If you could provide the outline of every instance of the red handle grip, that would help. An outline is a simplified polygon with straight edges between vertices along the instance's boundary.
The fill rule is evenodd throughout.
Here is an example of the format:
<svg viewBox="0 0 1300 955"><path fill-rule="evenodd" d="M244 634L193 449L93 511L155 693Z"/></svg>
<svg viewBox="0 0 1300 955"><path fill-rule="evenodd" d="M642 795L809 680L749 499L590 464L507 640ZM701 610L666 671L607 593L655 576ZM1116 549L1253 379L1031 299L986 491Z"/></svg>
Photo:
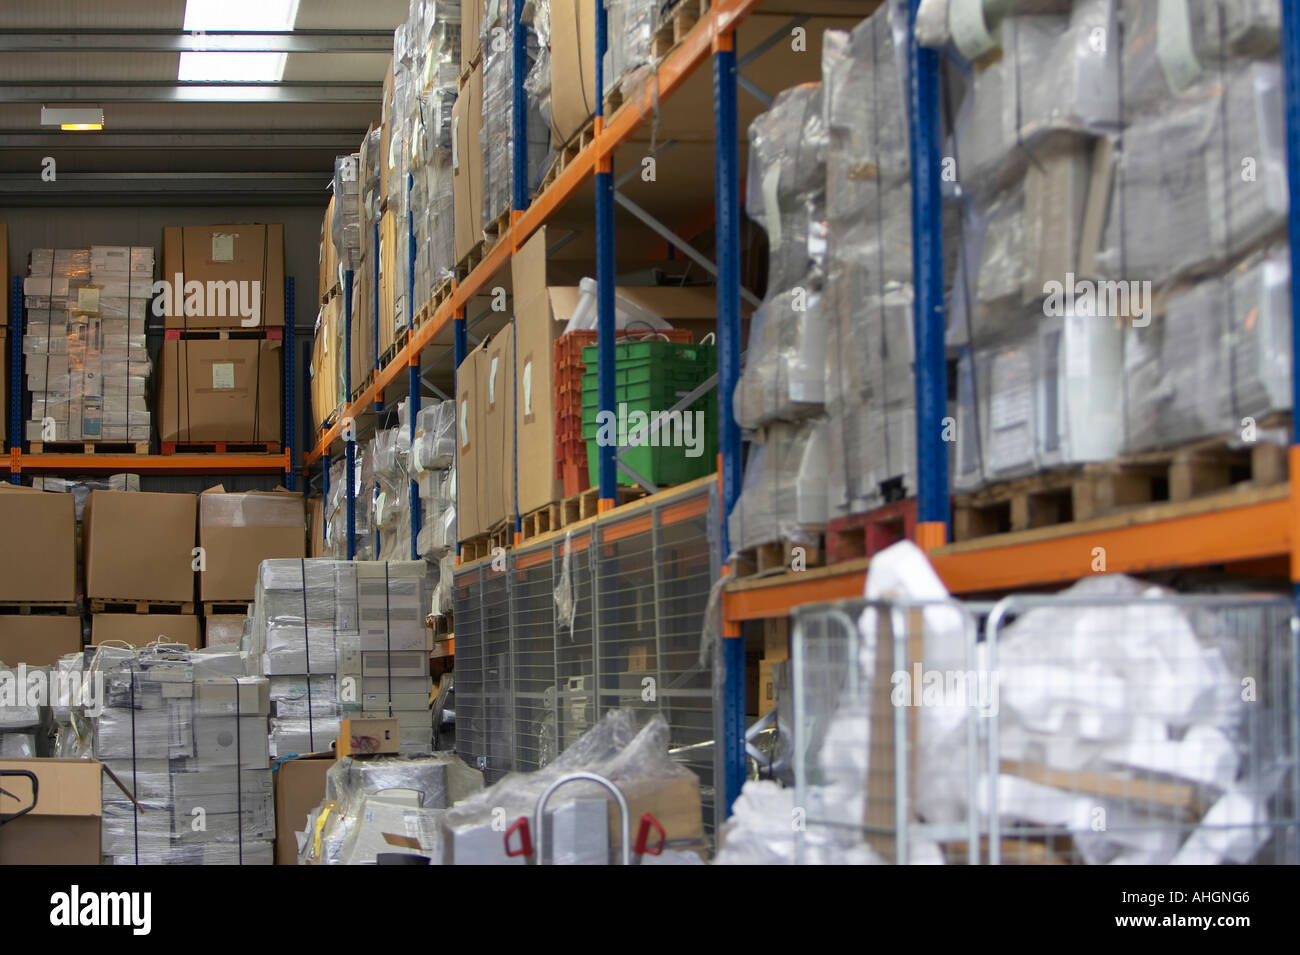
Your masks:
<svg viewBox="0 0 1300 955"><path fill-rule="evenodd" d="M506 830L504 839L505 843L505 852L508 857L531 857L533 853L528 817L522 815ZM520 847L516 850L512 850L510 841L512 836L516 831L520 833Z"/></svg>
<svg viewBox="0 0 1300 955"><path fill-rule="evenodd" d="M647 812L641 818L637 839L634 848L635 853L639 855L645 855L660 856L666 844L666 832L658 821L651 813ZM658 843L652 847L647 846L647 838L651 827L658 832Z"/></svg>

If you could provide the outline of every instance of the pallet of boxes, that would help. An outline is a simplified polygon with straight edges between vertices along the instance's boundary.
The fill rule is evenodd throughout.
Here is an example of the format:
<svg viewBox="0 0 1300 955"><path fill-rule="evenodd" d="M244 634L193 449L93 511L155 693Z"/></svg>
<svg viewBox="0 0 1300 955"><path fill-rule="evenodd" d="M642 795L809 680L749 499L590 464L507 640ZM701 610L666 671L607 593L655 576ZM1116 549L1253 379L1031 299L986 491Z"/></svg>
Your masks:
<svg viewBox="0 0 1300 955"><path fill-rule="evenodd" d="M152 370L145 339L146 313L153 289L154 251L151 247L95 246L88 249L36 249L31 251L23 295L28 318L23 343L26 385L31 401L25 436L33 453L84 452L92 446L140 454L148 454L151 422L144 391Z"/></svg>
<svg viewBox="0 0 1300 955"><path fill-rule="evenodd" d="M162 454L228 452L279 453L282 443L283 341L286 322L285 299L284 232L281 224L241 224L231 225L169 227L164 230L163 277L165 287L154 307L164 315L165 339L160 353L157 392L159 437Z"/></svg>

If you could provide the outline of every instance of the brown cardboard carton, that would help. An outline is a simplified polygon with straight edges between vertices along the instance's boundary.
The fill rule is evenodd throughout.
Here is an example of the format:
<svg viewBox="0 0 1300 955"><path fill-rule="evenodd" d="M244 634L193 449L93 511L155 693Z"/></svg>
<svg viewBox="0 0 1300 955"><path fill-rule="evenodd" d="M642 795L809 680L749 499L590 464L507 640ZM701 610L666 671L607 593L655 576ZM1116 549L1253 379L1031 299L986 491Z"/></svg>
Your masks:
<svg viewBox="0 0 1300 955"><path fill-rule="evenodd" d="M276 825L275 865L296 865L299 856L295 832L306 830L307 814L325 801L325 776L336 761L332 753L301 754L279 763L273 775Z"/></svg>
<svg viewBox="0 0 1300 955"><path fill-rule="evenodd" d="M481 518L482 473L480 469L481 452L480 447L479 420L478 359L487 344L483 342L461 362L456 374L457 428L457 488L456 519L458 538L463 541L479 535L485 531Z"/></svg>
<svg viewBox="0 0 1300 955"><path fill-rule="evenodd" d="M10 289L8 265L8 237L6 224L0 222L0 280L3 284L3 295L0 295L0 327L7 327L9 323L9 303Z"/></svg>
<svg viewBox="0 0 1300 955"><path fill-rule="evenodd" d="M395 79L392 58L390 57L384 76L382 105L381 110L382 123L381 128L380 153L378 165L380 177L380 195L386 201L389 194L389 177L396 172L396 163L390 166L391 154L391 130L395 121L394 112ZM360 220L363 224L363 232L365 220L364 215Z"/></svg>
<svg viewBox="0 0 1300 955"><path fill-rule="evenodd" d="M551 142L554 147L560 147L580 131L594 114L596 94L595 0L551 0L552 112Z"/></svg>
<svg viewBox="0 0 1300 955"><path fill-rule="evenodd" d="M9 546L0 548L0 600L8 602L71 602L77 597L75 503L71 494L40 491L6 483L0 485L0 526L4 527Z"/></svg>
<svg viewBox="0 0 1300 955"><path fill-rule="evenodd" d="M199 617L188 614L97 613L92 615L91 645L97 646L110 641L120 641L134 647L142 647L161 639L166 642L181 643L192 649L200 648Z"/></svg>
<svg viewBox="0 0 1300 955"><path fill-rule="evenodd" d="M208 614L203 619L203 647L224 646L231 646L238 647L241 643L243 627L246 615L240 614Z"/></svg>
<svg viewBox="0 0 1300 955"><path fill-rule="evenodd" d="M395 284L397 280L396 253L398 245L398 237L395 214L390 210L382 215L379 226L379 307L378 350L380 355L384 354L395 341Z"/></svg>
<svg viewBox="0 0 1300 955"><path fill-rule="evenodd" d="M397 754L400 750L400 721L396 718L351 718L342 720L336 750L340 757L355 755L362 756L384 754Z"/></svg>
<svg viewBox="0 0 1300 955"><path fill-rule="evenodd" d="M279 442L281 438L281 340L167 340L162 345L158 377L159 439L163 442Z"/></svg>
<svg viewBox="0 0 1300 955"><path fill-rule="evenodd" d="M463 75L480 59L481 47L479 33L484 13L484 0L463 0L461 7L461 58L460 71Z"/></svg>
<svg viewBox="0 0 1300 955"><path fill-rule="evenodd" d="M258 565L265 559L305 557L305 513L302 495L288 491L228 493L219 485L199 495L198 512L199 518L198 541L203 550L204 564L199 573L200 601L253 601Z"/></svg>
<svg viewBox="0 0 1300 955"><path fill-rule="evenodd" d="M53 666L62 655L79 652L82 648L81 618L68 615L27 615L7 614L0 616L0 661L9 666L25 663L30 666Z"/></svg>
<svg viewBox="0 0 1300 955"><path fill-rule="evenodd" d="M775 679L773 670L781 661L764 659L760 661L759 674L759 695L757 716L764 716L774 708L776 703L775 688Z"/></svg>
<svg viewBox="0 0 1300 955"><path fill-rule="evenodd" d="M33 811L6 824L0 832L0 865L99 865L101 860L102 783L104 768L99 761L78 759L45 758L33 760L0 760L0 769L30 771L37 777L38 797ZM24 776L4 776L0 794L0 814L9 815L32 803L32 782Z"/></svg>
<svg viewBox="0 0 1300 955"><path fill-rule="evenodd" d="M313 343L313 351L310 372L313 424L323 426L341 402L338 387L339 367L337 324L342 315L341 296L333 296L319 310Z"/></svg>
<svg viewBox="0 0 1300 955"><path fill-rule="evenodd" d="M335 206L335 198L331 196L326 209L321 229L318 260L318 301L324 302L336 282L337 260L332 237L332 222Z"/></svg>
<svg viewBox="0 0 1300 955"><path fill-rule="evenodd" d="M307 500L307 531L306 548L309 557L318 558L323 556L324 512L324 504L320 497L312 497Z"/></svg>
<svg viewBox="0 0 1300 955"><path fill-rule="evenodd" d="M87 497L83 513L83 533L87 598L190 602L194 600L194 550L197 500L194 494L134 492L94 490Z"/></svg>
<svg viewBox="0 0 1300 955"><path fill-rule="evenodd" d="M376 344L376 321L374 311L374 277L373 260L363 255L359 269L354 274L354 302L351 325L351 387L358 391L375 366L377 353Z"/></svg>
<svg viewBox="0 0 1300 955"><path fill-rule="evenodd" d="M284 236L282 224L239 224L235 225L177 226L164 228L163 279L172 284L172 304L166 311L165 327L193 329L243 327L238 309L225 308L226 315L218 314L219 309L208 309L207 283L258 282L260 310L259 326L283 326L285 322L284 282ZM186 283L202 282L205 292L197 314L188 314L194 307L175 307L183 297Z"/></svg>
<svg viewBox="0 0 1300 955"><path fill-rule="evenodd" d="M618 785L628 804L632 839L636 839L640 821L644 813L651 813L664 829L666 841L677 843L702 843L704 838L703 821L698 778L686 770L680 775L665 777L660 775L627 777L619 781ZM610 846L615 849L621 846L618 806L612 798L607 800L610 811ZM653 831L647 840L653 845L658 839Z"/></svg>
<svg viewBox="0 0 1300 955"><path fill-rule="evenodd" d="M454 104L452 114L454 201L454 245L456 261L463 259L483 237L483 160L481 147L482 65L474 68Z"/></svg>
<svg viewBox="0 0 1300 955"><path fill-rule="evenodd" d="M490 339L479 369L480 411L483 420L484 450L480 465L484 470L482 483L485 505L480 514L487 531L503 521L514 521L514 470L514 325L508 325Z"/></svg>
<svg viewBox="0 0 1300 955"><path fill-rule="evenodd" d="M518 506L521 514L526 514L563 498L563 483L556 476L554 408L554 343L563 326L553 320L547 291L546 260L547 230L543 226L511 261L515 311L516 347L516 432L518 448Z"/></svg>

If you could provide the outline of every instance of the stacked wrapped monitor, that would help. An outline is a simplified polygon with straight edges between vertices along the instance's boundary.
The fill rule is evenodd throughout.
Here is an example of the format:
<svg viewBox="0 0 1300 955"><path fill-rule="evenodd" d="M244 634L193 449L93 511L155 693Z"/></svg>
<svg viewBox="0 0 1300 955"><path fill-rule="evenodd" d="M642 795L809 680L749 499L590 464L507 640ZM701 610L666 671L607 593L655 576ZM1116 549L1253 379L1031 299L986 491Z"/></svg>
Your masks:
<svg viewBox="0 0 1300 955"><path fill-rule="evenodd" d="M513 133L514 29L510 3L505 0L489 0L481 31L481 45L484 55L482 108L483 194L483 222L488 225L512 208L514 138ZM526 97L525 111L527 154L527 173L526 194L531 195L545 173L550 141L550 127L543 122L540 110L541 102L535 97ZM540 54L535 31L529 30L527 39L526 64L536 63Z"/></svg>
<svg viewBox="0 0 1300 955"><path fill-rule="evenodd" d="M238 649L191 651L180 645L155 645L137 650L105 646L88 653L90 677L102 680L102 705L80 708L66 726L76 734L85 754L104 762L126 789L105 775L103 782L102 852L106 860L114 864L272 864L275 829L271 772L267 746L268 680L245 674L245 661Z"/></svg>
<svg viewBox="0 0 1300 955"><path fill-rule="evenodd" d="M149 441L150 419L144 388L152 370L145 340L145 320L153 285L154 251L150 247L96 246L89 249L33 249L23 290L28 322L22 346L26 357L26 384L32 399L25 437L30 441Z"/></svg>
<svg viewBox="0 0 1300 955"><path fill-rule="evenodd" d="M428 665L429 633L425 625L428 603L428 568L424 561L343 561L310 559L264 561L259 569L249 648L261 661L261 671L269 680L273 712L270 727L270 751L273 756L327 750L338 736L341 720L347 716L399 719L402 753L429 752L433 732L427 704L431 687Z"/></svg>

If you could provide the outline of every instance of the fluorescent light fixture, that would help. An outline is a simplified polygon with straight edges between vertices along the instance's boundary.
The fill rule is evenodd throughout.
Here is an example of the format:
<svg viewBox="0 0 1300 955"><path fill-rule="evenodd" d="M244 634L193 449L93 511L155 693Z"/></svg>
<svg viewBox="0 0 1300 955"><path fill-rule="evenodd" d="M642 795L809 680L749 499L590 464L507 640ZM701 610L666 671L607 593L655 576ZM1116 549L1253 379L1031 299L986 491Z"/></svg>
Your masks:
<svg viewBox="0 0 1300 955"><path fill-rule="evenodd" d="M95 131L104 129L104 115L102 109L95 107L57 107L53 108L42 106L41 113L41 126L46 127L58 126L62 131Z"/></svg>
<svg viewBox="0 0 1300 955"><path fill-rule="evenodd" d="M298 0L187 0L183 25L184 31L200 34L208 32L276 32L292 30L297 16ZM235 52L181 52L178 73L178 81L235 82L278 82L283 76L287 54L264 52L245 53Z"/></svg>

